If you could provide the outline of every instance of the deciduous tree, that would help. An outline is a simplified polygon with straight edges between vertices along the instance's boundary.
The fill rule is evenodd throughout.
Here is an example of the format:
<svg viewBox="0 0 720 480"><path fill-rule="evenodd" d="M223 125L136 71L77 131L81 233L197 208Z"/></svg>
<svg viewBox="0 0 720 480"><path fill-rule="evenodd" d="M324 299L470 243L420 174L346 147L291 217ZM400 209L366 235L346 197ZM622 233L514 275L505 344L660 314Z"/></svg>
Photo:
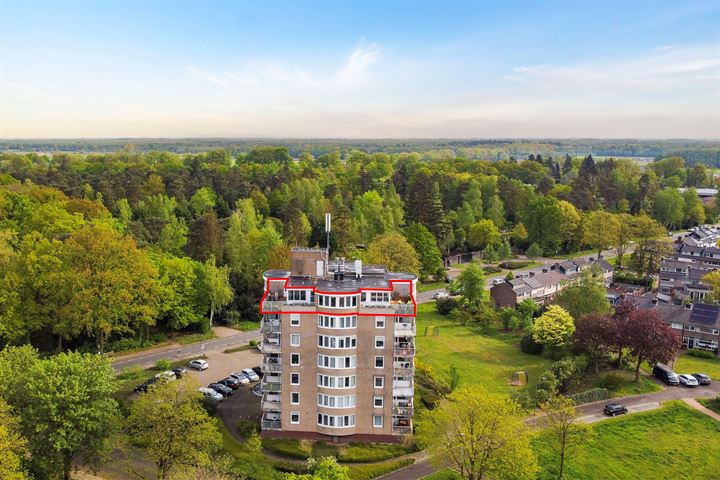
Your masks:
<svg viewBox="0 0 720 480"><path fill-rule="evenodd" d="M368 262L376 264L385 265L388 271L404 271L418 274L420 270L420 264L417 253L411 244L399 233L389 233L378 237L371 242L368 248L366 258Z"/></svg>
<svg viewBox="0 0 720 480"><path fill-rule="evenodd" d="M604 280L599 269L595 265L585 269L576 281L562 289L556 296L556 303L565 309L571 314L572 318L576 320L589 313L604 313L609 311L611 307L607 299Z"/></svg>
<svg viewBox="0 0 720 480"><path fill-rule="evenodd" d="M630 349L630 355L636 359L635 376L635 381L639 381L639 373L642 362L647 360L651 365L659 362L666 363L674 358L681 346L681 340L664 321L656 310L643 310L632 311L626 326L628 335L628 345Z"/></svg>
<svg viewBox="0 0 720 480"><path fill-rule="evenodd" d="M576 328L573 337L573 342L576 348L586 353L594 363L596 374L599 370L599 363L600 359L609 353L615 341L615 324L611 316L607 314L593 313L589 313L579 318L575 323Z"/></svg>
<svg viewBox="0 0 720 480"><path fill-rule="evenodd" d="M547 427L549 432L550 446L558 456L558 480L564 479L565 460L578 451L578 447L586 443L590 437L592 432L591 425L576 421L577 413L572 400L563 396L556 396L542 406L546 416Z"/></svg>
<svg viewBox="0 0 720 480"><path fill-rule="evenodd" d="M537 342L549 347L557 349L564 346L575 330L573 319L568 311L557 305L551 305L545 312L536 319L533 325L533 339Z"/></svg>

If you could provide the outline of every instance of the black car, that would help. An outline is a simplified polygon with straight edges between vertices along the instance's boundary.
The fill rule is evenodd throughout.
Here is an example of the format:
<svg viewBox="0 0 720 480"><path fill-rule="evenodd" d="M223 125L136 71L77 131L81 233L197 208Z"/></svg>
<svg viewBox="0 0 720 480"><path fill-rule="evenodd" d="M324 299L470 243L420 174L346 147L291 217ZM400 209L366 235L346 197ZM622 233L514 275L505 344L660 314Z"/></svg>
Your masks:
<svg viewBox="0 0 720 480"><path fill-rule="evenodd" d="M261 366L257 366L252 368L252 370L257 374L259 378L261 378L263 377L263 373L260 367Z"/></svg>
<svg viewBox="0 0 720 480"><path fill-rule="evenodd" d="M186 368L182 367L177 367L179 368L173 368L172 371L175 375L177 379L179 379L184 376L185 376L187 372Z"/></svg>
<svg viewBox="0 0 720 480"><path fill-rule="evenodd" d="M710 377L704 374L700 373L693 373L692 376L697 379L699 384L702 385L710 385L711 381Z"/></svg>
<svg viewBox="0 0 720 480"><path fill-rule="evenodd" d="M605 405L603 412L606 415L613 417L617 415L624 414L628 412L627 408L619 404L612 403Z"/></svg>
<svg viewBox="0 0 720 480"><path fill-rule="evenodd" d="M233 389L227 386L220 383L212 383L208 385L208 389L209 388L219 393L225 397L227 397L233 394Z"/></svg>
<svg viewBox="0 0 720 480"><path fill-rule="evenodd" d="M679 385L680 381L678 375L674 372L668 367L662 364L658 363L653 368L652 372L654 376L669 385Z"/></svg>
<svg viewBox="0 0 720 480"><path fill-rule="evenodd" d="M240 381L235 378L231 377L228 377L224 379L217 382L218 383L228 387L234 390L239 388L241 385Z"/></svg>
<svg viewBox="0 0 720 480"><path fill-rule="evenodd" d="M140 385L136 386L133 390L137 393L146 393L151 386L155 384L158 380L158 377L154 377L147 380Z"/></svg>

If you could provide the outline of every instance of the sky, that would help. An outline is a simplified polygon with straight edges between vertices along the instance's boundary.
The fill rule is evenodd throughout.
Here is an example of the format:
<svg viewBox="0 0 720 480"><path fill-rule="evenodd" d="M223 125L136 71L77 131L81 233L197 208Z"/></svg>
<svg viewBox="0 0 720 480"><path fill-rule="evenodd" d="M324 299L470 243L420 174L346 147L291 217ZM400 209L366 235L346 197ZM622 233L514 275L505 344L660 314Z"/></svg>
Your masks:
<svg viewBox="0 0 720 480"><path fill-rule="evenodd" d="M691 2L567 1L469 1L257 2L0 0L0 138L220 137L403 138L684 138L720 139L720 1Z"/></svg>

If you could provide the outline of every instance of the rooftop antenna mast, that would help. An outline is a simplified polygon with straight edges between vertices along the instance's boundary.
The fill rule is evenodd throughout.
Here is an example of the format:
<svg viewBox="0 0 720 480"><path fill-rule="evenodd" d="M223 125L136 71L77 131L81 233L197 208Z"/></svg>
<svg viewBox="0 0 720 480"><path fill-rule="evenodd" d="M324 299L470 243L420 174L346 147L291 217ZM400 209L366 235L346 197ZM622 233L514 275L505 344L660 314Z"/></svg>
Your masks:
<svg viewBox="0 0 720 480"><path fill-rule="evenodd" d="M325 263L326 267L326 277L328 273L330 244L331 220L331 213L325 213L325 222L326 244L326 259Z"/></svg>

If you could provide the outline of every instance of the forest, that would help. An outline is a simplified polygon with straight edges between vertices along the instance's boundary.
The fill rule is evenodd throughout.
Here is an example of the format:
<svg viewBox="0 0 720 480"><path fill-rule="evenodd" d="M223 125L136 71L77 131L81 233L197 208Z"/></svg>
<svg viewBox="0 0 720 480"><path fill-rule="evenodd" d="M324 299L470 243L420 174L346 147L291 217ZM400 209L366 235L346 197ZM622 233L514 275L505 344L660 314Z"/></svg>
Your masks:
<svg viewBox="0 0 720 480"><path fill-rule="evenodd" d="M212 321L233 325L257 321L262 270L287 267L290 247L324 245L324 213L333 214L332 253L416 272L425 280L444 278L443 254L481 250L487 262L504 260L521 253L550 256L592 248L622 247L645 231L659 232L714 221L718 213L714 205L703 205L694 188L716 186L714 175L703 163L686 164L682 157L663 158L643 167L629 159L557 156L534 152L522 159L484 160L469 158L426 159L422 152L385 153L338 149L315 157L310 150L296 155L287 147L262 145L236 154L225 148L198 153L142 152L129 147L112 153L0 154L0 339L3 344L30 343L44 351L78 348L94 351L122 349L122 341L134 345L152 341L153 335L208 331Z"/></svg>

